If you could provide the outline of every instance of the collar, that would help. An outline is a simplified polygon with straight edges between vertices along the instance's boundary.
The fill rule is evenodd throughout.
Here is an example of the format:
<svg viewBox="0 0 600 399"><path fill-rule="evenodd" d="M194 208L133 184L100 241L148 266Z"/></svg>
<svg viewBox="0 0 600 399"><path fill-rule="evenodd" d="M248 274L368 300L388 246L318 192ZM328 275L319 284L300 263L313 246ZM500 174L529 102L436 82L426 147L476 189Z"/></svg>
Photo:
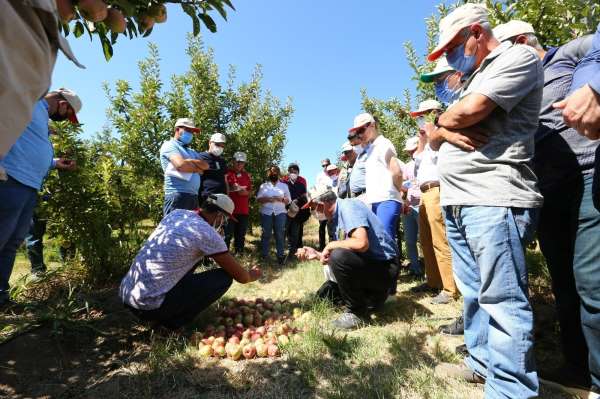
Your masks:
<svg viewBox="0 0 600 399"><path fill-rule="evenodd" d="M557 47L552 47L548 49L542 61L543 66L545 67L553 58L559 48Z"/></svg>

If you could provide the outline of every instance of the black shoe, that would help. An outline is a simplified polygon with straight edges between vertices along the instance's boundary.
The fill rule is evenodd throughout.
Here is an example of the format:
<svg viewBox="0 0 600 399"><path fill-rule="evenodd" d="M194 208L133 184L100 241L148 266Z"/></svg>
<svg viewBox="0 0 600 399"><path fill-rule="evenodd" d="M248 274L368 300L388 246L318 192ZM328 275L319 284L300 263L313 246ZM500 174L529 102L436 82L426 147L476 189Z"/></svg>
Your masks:
<svg viewBox="0 0 600 399"><path fill-rule="evenodd" d="M286 262L286 258L284 257L278 257L277 260L278 265L280 266L284 266Z"/></svg>
<svg viewBox="0 0 600 399"><path fill-rule="evenodd" d="M410 288L410 292L415 293L438 293L439 291L440 290L430 287L427 283L423 283L423 284Z"/></svg>
<svg viewBox="0 0 600 399"><path fill-rule="evenodd" d="M451 335L463 335L464 333L464 320L463 316L459 316L459 317L455 319L452 323L446 325L440 326L439 330L442 334Z"/></svg>
<svg viewBox="0 0 600 399"><path fill-rule="evenodd" d="M333 327L345 330L355 329L361 326L364 322L362 318L355 314L350 312L345 312L337 319L332 322Z"/></svg>
<svg viewBox="0 0 600 399"><path fill-rule="evenodd" d="M455 349L455 353L458 355L465 357L467 357L469 354L468 350L465 344L464 344L457 346Z"/></svg>

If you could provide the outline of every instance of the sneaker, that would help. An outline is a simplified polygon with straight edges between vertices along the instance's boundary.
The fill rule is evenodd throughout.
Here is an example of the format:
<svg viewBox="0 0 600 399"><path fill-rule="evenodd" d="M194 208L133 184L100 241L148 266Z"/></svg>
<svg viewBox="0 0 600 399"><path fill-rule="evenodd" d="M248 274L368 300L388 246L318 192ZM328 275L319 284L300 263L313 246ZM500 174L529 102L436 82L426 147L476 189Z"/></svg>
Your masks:
<svg viewBox="0 0 600 399"><path fill-rule="evenodd" d="M464 333L464 320L463 316L459 316L459 317L455 319L452 323L445 325L440 326L439 330L442 334L449 335L463 335Z"/></svg>
<svg viewBox="0 0 600 399"><path fill-rule="evenodd" d="M467 357L469 354L466 344L464 344L457 346L455 349L455 353L460 356Z"/></svg>
<svg viewBox="0 0 600 399"><path fill-rule="evenodd" d="M485 384L485 378L476 373L465 365L463 364L441 363L435 367L434 373L436 377L444 377L456 379L465 382L476 384Z"/></svg>
<svg viewBox="0 0 600 399"><path fill-rule="evenodd" d="M589 371L568 366L564 366L550 370L542 370L538 371L540 382L546 385L570 394L587 398L599 396L590 396L594 390L593 387L590 391L591 381Z"/></svg>
<svg viewBox="0 0 600 399"><path fill-rule="evenodd" d="M447 304L453 301L454 299L452 296L445 291L441 291L438 295L431 300L430 303L436 305L443 304Z"/></svg>
<svg viewBox="0 0 600 399"><path fill-rule="evenodd" d="M430 287L427 283L423 283L423 284L410 288L410 292L415 293L438 293L439 291L438 289Z"/></svg>
<svg viewBox="0 0 600 399"><path fill-rule="evenodd" d="M361 326L364 322L360 317L353 313L349 312L345 312L337 319L332 322L333 327L339 329L348 330L355 329Z"/></svg>

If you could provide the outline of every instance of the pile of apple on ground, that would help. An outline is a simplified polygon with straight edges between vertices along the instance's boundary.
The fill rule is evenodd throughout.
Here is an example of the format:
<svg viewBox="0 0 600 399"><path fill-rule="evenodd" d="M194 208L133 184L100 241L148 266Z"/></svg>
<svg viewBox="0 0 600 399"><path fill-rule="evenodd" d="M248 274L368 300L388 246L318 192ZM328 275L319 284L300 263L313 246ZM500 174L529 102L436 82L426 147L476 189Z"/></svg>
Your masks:
<svg viewBox="0 0 600 399"><path fill-rule="evenodd" d="M277 357L281 355L280 347L299 337L298 330L294 325L294 320L302 316L302 309L294 307L290 301L257 298L253 300L236 299L227 301L219 305L218 312L219 316L215 320L215 325L209 325L202 331L195 332L191 338L192 345L198 345L199 352L204 357L228 358L234 360L273 357Z"/></svg>

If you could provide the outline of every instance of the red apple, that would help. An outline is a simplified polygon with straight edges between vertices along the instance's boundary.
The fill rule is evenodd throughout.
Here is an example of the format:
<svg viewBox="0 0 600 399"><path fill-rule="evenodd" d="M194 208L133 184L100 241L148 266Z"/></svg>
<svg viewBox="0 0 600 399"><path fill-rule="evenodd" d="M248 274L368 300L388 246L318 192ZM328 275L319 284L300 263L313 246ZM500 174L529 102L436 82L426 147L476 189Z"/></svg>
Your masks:
<svg viewBox="0 0 600 399"><path fill-rule="evenodd" d="M257 333L256 333L252 335L250 339L253 342L261 338L261 335Z"/></svg>
<svg viewBox="0 0 600 399"><path fill-rule="evenodd" d="M276 357L280 355L280 351L278 346L275 344L269 344L267 350L269 358L270 357Z"/></svg>
<svg viewBox="0 0 600 399"><path fill-rule="evenodd" d="M213 353L213 350L211 346L202 344L199 349L200 355L203 357L211 357Z"/></svg>
<svg viewBox="0 0 600 399"><path fill-rule="evenodd" d="M214 346L213 349L214 355L220 357L225 357L226 355L226 351L224 345L220 345L215 348Z"/></svg>
<svg viewBox="0 0 600 399"><path fill-rule="evenodd" d="M247 359L251 359L255 357L256 355L256 349L254 345L253 344L249 344L243 347L243 356Z"/></svg>
<svg viewBox="0 0 600 399"><path fill-rule="evenodd" d="M121 33L125 32L126 28L126 22L125 18L122 13L118 10L111 7L108 10L107 18L103 21L113 33Z"/></svg>
<svg viewBox="0 0 600 399"><path fill-rule="evenodd" d="M107 5L101 0L79 0L78 6L81 14L86 20L93 22L98 22L102 21L107 17L108 11Z"/></svg>
<svg viewBox="0 0 600 399"><path fill-rule="evenodd" d="M141 32L145 32L151 29L153 26L155 22L154 18L146 14L142 13L138 18L138 30Z"/></svg>
<svg viewBox="0 0 600 399"><path fill-rule="evenodd" d="M58 12L62 21L66 23L70 21L75 18L76 14L75 13L75 9L72 0L58 0L56 1Z"/></svg>
<svg viewBox="0 0 600 399"><path fill-rule="evenodd" d="M229 337L228 343L230 343L239 344L240 342L240 341L239 337L238 337L234 335L230 339Z"/></svg>
<svg viewBox="0 0 600 399"><path fill-rule="evenodd" d="M265 327L263 326L261 326L256 329L256 333L260 334L262 336L266 334L266 332L267 332Z"/></svg>
<svg viewBox="0 0 600 399"><path fill-rule="evenodd" d="M247 346L246 345L251 343L250 339L246 338L242 338L240 341L240 344L243 348L243 346Z"/></svg>

